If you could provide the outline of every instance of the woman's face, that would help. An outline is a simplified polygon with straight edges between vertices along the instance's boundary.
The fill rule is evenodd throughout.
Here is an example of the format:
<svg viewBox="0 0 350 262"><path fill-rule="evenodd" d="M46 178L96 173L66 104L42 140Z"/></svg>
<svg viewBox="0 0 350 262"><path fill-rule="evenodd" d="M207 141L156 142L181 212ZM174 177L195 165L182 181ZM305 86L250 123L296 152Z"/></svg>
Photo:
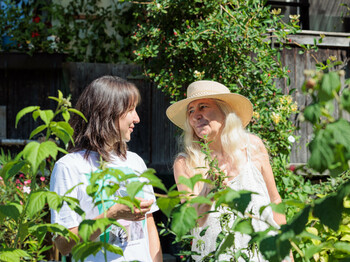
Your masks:
<svg viewBox="0 0 350 262"><path fill-rule="evenodd" d="M187 118L188 116L190 126L192 127L195 133L199 138L203 138L206 134L208 140L213 141L219 136L221 135L222 128L224 127L225 117L224 113L222 112L213 99L200 99L192 102L188 105L187 112Z"/></svg>
<svg viewBox="0 0 350 262"><path fill-rule="evenodd" d="M119 124L122 140L126 142L130 141L131 137L131 134L135 125L136 124L140 122L140 119L136 111L136 103L134 106L129 109L126 113L119 118Z"/></svg>

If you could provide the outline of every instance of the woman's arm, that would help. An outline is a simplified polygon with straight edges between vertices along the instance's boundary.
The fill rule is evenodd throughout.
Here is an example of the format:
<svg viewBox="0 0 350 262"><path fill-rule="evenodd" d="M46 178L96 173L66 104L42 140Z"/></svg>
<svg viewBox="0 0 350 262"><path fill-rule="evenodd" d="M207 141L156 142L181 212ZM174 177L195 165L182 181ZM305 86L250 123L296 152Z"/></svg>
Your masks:
<svg viewBox="0 0 350 262"><path fill-rule="evenodd" d="M185 157L181 156L178 156L175 161L173 166L174 172L174 177L179 191L185 191L189 192L189 195L198 195L207 196L210 191L208 184L204 183L203 187L201 189L199 183L196 184L193 191L191 190L186 186L182 184L179 184L179 178L182 176L186 178L190 178L192 175L190 171L187 166ZM211 206L207 204L194 204L195 209L196 208L198 216L201 216L198 220L199 227L203 225L207 218L207 216L206 215L202 216L201 215L211 210ZM186 201L183 198L182 202Z"/></svg>
<svg viewBox="0 0 350 262"><path fill-rule="evenodd" d="M111 207L107 211L106 217L117 220L118 219L123 219L133 221L140 221L145 219L145 214L150 210L153 200L141 200L140 209L134 207L134 213L128 206L120 204L116 204ZM76 242L71 239L68 240L62 236L57 236L54 241L56 246L60 252L64 255L68 255L76 244ZM98 230L91 234L90 240L96 239L102 232ZM78 227L68 229L74 234L78 235ZM103 213L94 218L95 220L99 219L104 218L104 213Z"/></svg>
<svg viewBox="0 0 350 262"><path fill-rule="evenodd" d="M269 196L272 203L278 204L282 202L281 198L277 190L277 189L272 169L270 164L269 157L268 153L264 144L262 140L256 136L250 134L250 142L255 146L254 150L255 152L251 155L254 156L253 161L258 163L256 166L259 168L266 184ZM273 212L274 219L277 224L281 225L286 223L286 218L284 214Z"/></svg>
<svg viewBox="0 0 350 262"><path fill-rule="evenodd" d="M158 233L153 216L153 214L147 214L147 226L149 242L150 252L151 257L154 262L162 262L163 260L162 251L161 247Z"/></svg>

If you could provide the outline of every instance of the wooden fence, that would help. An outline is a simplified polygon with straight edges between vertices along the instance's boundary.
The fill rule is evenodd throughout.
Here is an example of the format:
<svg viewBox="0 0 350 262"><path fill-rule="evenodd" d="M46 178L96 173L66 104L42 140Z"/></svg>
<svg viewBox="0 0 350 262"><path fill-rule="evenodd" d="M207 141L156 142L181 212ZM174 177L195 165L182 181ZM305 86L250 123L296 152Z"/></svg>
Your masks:
<svg viewBox="0 0 350 262"><path fill-rule="evenodd" d="M82 63L62 63L64 57L41 54L33 57L17 54L0 54L0 147L2 139L27 139L31 131L36 125L29 116L24 117L20 123L19 128L15 129L15 117L18 111L24 107L31 105L39 105L43 108L55 108L56 103L46 97L51 96L56 96L58 88L66 95L71 94L74 103L84 87L97 77L108 74L120 76L136 84L140 90L142 98L142 102L138 110L141 120L133 133L129 148L137 153L145 160L149 167L155 168L160 176L165 176L165 181L173 182L171 168L173 160L177 151L176 140L176 129L165 116L165 111L170 103L163 93L152 84L141 77L140 68L135 65L102 64ZM301 87L304 80L304 69L315 69L316 60L324 61L330 56L334 56L339 60L345 60L349 58L349 41L339 44L339 39L332 44L320 45L318 53L309 53L299 54L300 48L296 46L284 50L281 55L283 63L290 69L290 85L285 80L278 83L285 93L293 88L297 90L292 94L301 110L308 104L309 100L301 91ZM300 136L299 142L292 148L291 163L305 163L309 155L307 144L310 140L312 126L299 122L297 116L292 120L299 128L295 135ZM349 65L345 69L349 78ZM305 42L310 36L302 38Z"/></svg>
<svg viewBox="0 0 350 262"><path fill-rule="evenodd" d="M325 64L327 59L332 56L341 61L348 62L350 55L350 34L334 33L327 33L326 37L324 38L323 43L319 44L319 48L317 52L307 52L303 54L298 54L301 50L300 46L295 45L290 49L284 49L281 55L282 63L288 67L290 71L290 83L288 86L286 81L279 83L280 88L284 89L284 93L287 93L293 89L297 90L293 93L293 98L298 104L298 108L302 111L310 102L310 97L305 96L301 90L302 85L305 80L304 70L309 69L316 69L316 64L321 62ZM294 134L299 137L299 141L293 145L291 156L291 163L306 163L310 155L307 146L311 139L312 131L312 125L299 121L297 114L292 120L294 122L298 129ZM321 32L317 32L307 31L307 33L303 33L291 36L292 40L305 45L314 43L314 38L319 39ZM350 78L350 65L345 63L343 68L346 72L345 78ZM345 113L344 117L350 120L349 115Z"/></svg>

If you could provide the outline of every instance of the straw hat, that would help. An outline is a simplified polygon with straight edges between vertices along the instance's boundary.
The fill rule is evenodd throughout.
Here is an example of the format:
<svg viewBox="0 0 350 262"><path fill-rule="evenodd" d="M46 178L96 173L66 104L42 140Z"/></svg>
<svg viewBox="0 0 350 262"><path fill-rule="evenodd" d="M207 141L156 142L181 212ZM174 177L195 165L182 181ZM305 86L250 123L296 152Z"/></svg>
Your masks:
<svg viewBox="0 0 350 262"><path fill-rule="evenodd" d="M184 126L186 119L187 108L188 104L195 100L207 98L219 99L227 103L241 120L243 127L247 126L251 119L253 111L252 103L245 97L239 94L231 93L227 87L215 81L211 81L201 80L202 81L197 81L190 84L187 89L187 98L179 101L169 106L166 112L167 117L176 125L182 129L184 129Z"/></svg>

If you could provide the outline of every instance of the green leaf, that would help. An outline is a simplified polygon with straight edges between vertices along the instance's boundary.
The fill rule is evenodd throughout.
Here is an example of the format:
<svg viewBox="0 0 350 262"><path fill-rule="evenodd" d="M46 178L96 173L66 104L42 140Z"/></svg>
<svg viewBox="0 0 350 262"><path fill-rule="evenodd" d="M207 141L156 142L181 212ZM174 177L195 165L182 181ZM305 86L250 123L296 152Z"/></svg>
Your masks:
<svg viewBox="0 0 350 262"><path fill-rule="evenodd" d="M95 255L101 250L103 246L103 242L83 242L74 246L72 250L72 256L75 262L76 261L81 261L83 262L87 257L91 255Z"/></svg>
<svg viewBox="0 0 350 262"><path fill-rule="evenodd" d="M70 197L66 196L64 196L63 199L71 209L84 218L85 216L85 212L80 208L79 201L75 198Z"/></svg>
<svg viewBox="0 0 350 262"><path fill-rule="evenodd" d="M86 121L84 122L88 122L84 115L79 111L73 108L69 108L68 111L72 112L79 115L81 117Z"/></svg>
<svg viewBox="0 0 350 262"><path fill-rule="evenodd" d="M121 204L128 206L131 210L134 210L134 202L130 200L130 197L128 196L120 198L117 198L119 199L115 202Z"/></svg>
<svg viewBox="0 0 350 262"><path fill-rule="evenodd" d="M305 226L308 221L308 219L311 208L312 207L308 206L303 209L296 215L293 217L292 221L286 224L287 225L281 225L282 235L289 232L287 231L292 231L294 236L295 236L301 233L305 228Z"/></svg>
<svg viewBox="0 0 350 262"><path fill-rule="evenodd" d="M132 182L127 184L126 187L128 195L131 199L134 199L137 195L141 190L142 190L143 186L147 183L138 181L134 181Z"/></svg>
<svg viewBox="0 0 350 262"><path fill-rule="evenodd" d="M291 206L296 207L301 209L305 207L305 203L301 201L297 200L286 200L282 202L287 206Z"/></svg>
<svg viewBox="0 0 350 262"><path fill-rule="evenodd" d="M60 139L62 140L65 145L69 143L69 141L73 141L73 140L72 136L74 131L70 125L67 122L61 121L56 123L51 123L50 128L53 133Z"/></svg>
<svg viewBox="0 0 350 262"><path fill-rule="evenodd" d="M55 192L54 192L48 191L50 192L46 192L46 200L48 204L51 209L58 210L62 207L63 203L63 197L62 197Z"/></svg>
<svg viewBox="0 0 350 262"><path fill-rule="evenodd" d="M40 112L40 117L42 120L46 125L50 125L48 124L53 120L54 114L52 110L42 110L38 111Z"/></svg>
<svg viewBox="0 0 350 262"><path fill-rule="evenodd" d="M335 243L334 244L334 248L338 250L339 251L349 254L350 254L350 243L346 242L339 241Z"/></svg>
<svg viewBox="0 0 350 262"><path fill-rule="evenodd" d="M335 144L339 144L343 146L349 151L350 151L350 123L344 119L339 119L339 120L328 125L327 124L326 130L330 132L334 138L334 142Z"/></svg>
<svg viewBox="0 0 350 262"><path fill-rule="evenodd" d="M83 185L82 181L81 183L78 184L69 189L65 192L64 196L66 196L72 192L75 188L81 185Z"/></svg>
<svg viewBox="0 0 350 262"><path fill-rule="evenodd" d="M6 163L0 170L0 176L2 177L5 184L8 185L9 179L18 173L26 163L25 161L19 160L14 160L16 161L11 161Z"/></svg>
<svg viewBox="0 0 350 262"><path fill-rule="evenodd" d="M234 229L239 232L243 233L244 234L251 234L255 232L255 231L252 224L252 219L248 218L250 219L245 219L241 221L236 225Z"/></svg>
<svg viewBox="0 0 350 262"><path fill-rule="evenodd" d="M0 218L3 219L6 217L8 217L14 219L16 222L23 210L23 206L18 203L12 202L6 205L0 205Z"/></svg>
<svg viewBox="0 0 350 262"><path fill-rule="evenodd" d="M102 233L103 232L112 224L114 224L120 227L122 227L115 219L103 218L100 219L92 220L87 219L82 221L80 224L78 229L79 235L83 240L85 242L90 240L91 235L99 229Z"/></svg>
<svg viewBox="0 0 350 262"><path fill-rule="evenodd" d="M62 113L62 117L64 118L65 122L69 122L70 118L70 115L68 110L64 110Z"/></svg>
<svg viewBox="0 0 350 262"><path fill-rule="evenodd" d="M33 112L32 116L34 120L35 122L40 115L40 111L42 110L37 110Z"/></svg>
<svg viewBox="0 0 350 262"><path fill-rule="evenodd" d="M120 247L106 243L102 242L82 242L73 247L72 252L73 257L74 261L84 261L88 256L92 255L96 255L99 251L104 249L105 248L109 251L118 254L122 256L123 255L123 251Z"/></svg>
<svg viewBox="0 0 350 262"><path fill-rule="evenodd" d="M59 103L60 101L60 99L56 97L48 96L48 98L54 100Z"/></svg>
<svg viewBox="0 0 350 262"><path fill-rule="evenodd" d="M170 217L172 211L175 207L177 205L180 203L180 199L178 198L165 197L161 197L156 200L157 201L157 205L164 214L168 217Z"/></svg>
<svg viewBox="0 0 350 262"><path fill-rule="evenodd" d="M104 190L106 193L108 197L109 197L115 194L116 192L120 187L120 185L116 183L115 183L111 185L106 185L104 188ZM98 189L98 184L97 187Z"/></svg>
<svg viewBox="0 0 350 262"><path fill-rule="evenodd" d="M192 206L182 205L179 210L179 212L174 212L173 214L173 218L171 226L171 229L175 232L177 241L178 240L180 240L182 236L183 236L193 228L195 227L197 219L198 218L196 209Z"/></svg>
<svg viewBox="0 0 350 262"><path fill-rule="evenodd" d="M202 196L197 196L193 198L192 198L187 202L191 204L197 203L200 204L206 204L211 206L212 205L212 201L206 197Z"/></svg>
<svg viewBox="0 0 350 262"><path fill-rule="evenodd" d="M31 106L24 108L17 113L16 118L15 127L17 128L18 123L21 118L26 114L30 113L36 110L40 109L40 107L38 106Z"/></svg>
<svg viewBox="0 0 350 262"><path fill-rule="evenodd" d="M23 158L27 160L31 165L32 170L32 174L36 174L36 172L38 168L42 161L44 161L47 157L51 156L55 160L57 155L58 149L58 147L54 142L50 141L46 141L42 143L39 143L35 141L28 143L23 150Z"/></svg>
<svg viewBox="0 0 350 262"><path fill-rule="evenodd" d="M0 261L16 262L20 262L22 257L23 258L26 257L30 257L30 256L26 251L18 249L10 248L2 248L4 249L0 249Z"/></svg>
<svg viewBox="0 0 350 262"><path fill-rule="evenodd" d="M342 215L342 212L344 208L343 205L343 198L339 197L336 195L331 195L321 199L315 200L315 204L314 208L313 213L314 216L319 218L321 222L327 226L336 231L338 230ZM332 212L329 211L332 210Z"/></svg>
<svg viewBox="0 0 350 262"><path fill-rule="evenodd" d="M221 243L222 243L217 251L216 250L215 256L216 258L220 256L218 255L225 253L225 252L227 248L231 248L234 244L235 234L229 233L224 239Z"/></svg>
<svg viewBox="0 0 350 262"><path fill-rule="evenodd" d="M67 151L60 147L59 147L56 149L64 154L68 154L68 151Z"/></svg>
<svg viewBox="0 0 350 262"><path fill-rule="evenodd" d="M283 261L283 259L289 255L291 246L289 240L285 240L281 241L278 236L271 236L262 240L260 244L260 250L263 256L270 262L278 262Z"/></svg>
<svg viewBox="0 0 350 262"><path fill-rule="evenodd" d="M281 214L285 214L285 205L284 203L274 204L276 203L272 203L268 206L271 206L272 210L277 213Z"/></svg>
<svg viewBox="0 0 350 262"><path fill-rule="evenodd" d="M322 173L324 171L332 164L334 160L334 156L332 146L331 144L333 139L330 132L325 130L319 130L315 135L315 136L311 142L310 141L309 148L311 153L310 157L308 161L308 165L315 170Z"/></svg>
<svg viewBox="0 0 350 262"><path fill-rule="evenodd" d="M118 247L118 246L106 243L105 244L104 242L103 247L110 252L117 254L121 256L123 255L123 251L122 248Z"/></svg>
<svg viewBox="0 0 350 262"><path fill-rule="evenodd" d="M350 114L350 88L345 88L342 93L340 99L341 97L341 104L345 110L349 112Z"/></svg>
<svg viewBox="0 0 350 262"><path fill-rule="evenodd" d="M149 184L156 188L158 188L164 191L165 192L167 192L167 190L165 186L159 178L155 175L154 176L155 170L151 169L148 169L143 173L139 176L142 177L147 178L149 182Z"/></svg>
<svg viewBox="0 0 350 262"><path fill-rule="evenodd" d="M244 213L249 204L251 200L251 194L253 194L253 192L245 190L236 191L230 188L227 188L219 193L220 195L217 200L216 203L216 208L223 204L228 206L232 209L236 210L242 213Z"/></svg>
<svg viewBox="0 0 350 262"><path fill-rule="evenodd" d="M30 139L47 128L47 126L45 125L40 125L42 126L38 126L36 129L31 132L29 139Z"/></svg>
<svg viewBox="0 0 350 262"><path fill-rule="evenodd" d="M305 252L305 256L307 259L311 259L312 258L314 254L318 253L328 244L326 243L322 243L319 245L314 245L308 246Z"/></svg>
<svg viewBox="0 0 350 262"><path fill-rule="evenodd" d="M314 139L310 142L309 146L311 154L308 162L310 167L317 171L322 172L327 169L330 169L332 173L332 169L338 168L338 172L334 172L336 175L348 169L348 165L347 161L350 159L344 157L350 150L350 123L343 119L337 121L327 125L324 129L316 132Z"/></svg>
<svg viewBox="0 0 350 262"><path fill-rule="evenodd" d="M202 175L201 174L197 174L189 178L183 177L185 176L181 176L180 175L178 184L182 184L186 186L192 191L193 191L195 184L200 181L203 181Z"/></svg>
<svg viewBox="0 0 350 262"><path fill-rule="evenodd" d="M314 124L318 123L322 114L321 110L321 106L317 103L316 104L312 104L306 107L303 113L305 119L313 124Z"/></svg>
<svg viewBox="0 0 350 262"><path fill-rule="evenodd" d="M320 100L321 101L327 101L334 98L334 92L338 92L340 90L341 84L339 76L340 75L336 72L330 72L328 73L323 75L322 82L319 90L318 97Z"/></svg>
<svg viewBox="0 0 350 262"><path fill-rule="evenodd" d="M27 215L31 218L35 215L39 213L43 210L45 205L47 202L47 191L36 191L38 192L33 192L29 195L27 207Z"/></svg>

